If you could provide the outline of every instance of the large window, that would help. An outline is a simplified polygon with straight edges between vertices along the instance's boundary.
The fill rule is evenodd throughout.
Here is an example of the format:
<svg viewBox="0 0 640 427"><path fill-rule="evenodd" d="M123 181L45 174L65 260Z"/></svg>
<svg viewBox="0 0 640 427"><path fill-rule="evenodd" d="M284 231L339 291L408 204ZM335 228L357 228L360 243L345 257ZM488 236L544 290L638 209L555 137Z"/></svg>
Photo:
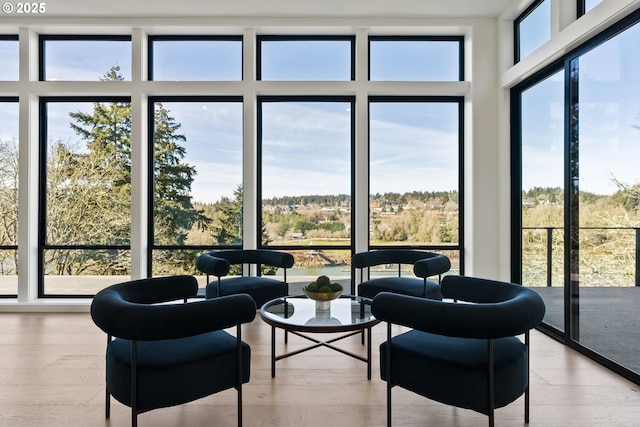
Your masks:
<svg viewBox="0 0 640 427"><path fill-rule="evenodd" d="M242 81L242 38L234 36L227 37L215 36L151 36L149 40L149 80L166 81Z"/></svg>
<svg viewBox="0 0 640 427"><path fill-rule="evenodd" d="M126 279L130 274L131 194L131 108L128 98L41 98L41 105L41 166L40 259L42 279L39 293L44 296L69 295L92 295L106 285Z"/></svg>
<svg viewBox="0 0 640 427"><path fill-rule="evenodd" d="M369 78L373 81L460 81L464 80L464 70L463 37L394 37L370 36L369 41Z"/></svg>
<svg viewBox="0 0 640 427"><path fill-rule="evenodd" d="M522 181L521 201L522 209L521 213L522 231L521 283L526 286L534 286L543 296L546 303L545 321L560 330L564 329L564 163L564 72L559 70L523 91L521 95Z"/></svg>
<svg viewBox="0 0 640 427"><path fill-rule="evenodd" d="M463 97L471 82L464 82L465 35L412 35L403 28L398 36L389 31L372 32L300 27L302 33L282 34L275 27L186 29L186 35L156 27L136 30L113 27L98 35L88 27L79 34L44 34L25 30L26 41L18 46L17 36L0 38L17 48L15 61L39 72L35 82L30 73L19 73L14 81L0 81L3 96L37 103L19 106L26 116L6 118L29 140L19 147L28 155L21 166L27 170L27 214L20 214L38 233L25 233L28 242L1 241L4 271L15 275L17 255L29 268L24 282L15 280L6 293L30 300L36 297L26 277L38 277L38 298L89 297L109 285L134 277L179 274L196 274L202 287L205 277L196 269L196 258L204 251L266 248L292 252L296 265L286 273L293 290L322 273L352 285L351 259L356 248L413 247L445 253L460 270L463 237L462 188ZM390 211L368 215L370 206L381 205L383 193ZM391 169L403 170L409 179L397 182ZM433 173L438 174L437 185L422 182ZM358 217L354 203L356 194L363 196ZM412 162L427 152L433 161ZM263 266L258 273L282 275ZM5 180L8 194L17 186ZM38 173L28 169L36 158ZM416 225L416 214L426 216Z"/></svg>
<svg viewBox="0 0 640 427"><path fill-rule="evenodd" d="M354 36L294 36L290 37L274 36L258 36L257 78L261 80L280 80L284 81L311 80L337 81L355 79L354 54Z"/></svg>
<svg viewBox="0 0 640 427"><path fill-rule="evenodd" d="M548 308L544 324L577 348L594 355L611 367L637 381L640 377L638 358L640 336L638 332L640 291L640 177L636 160L640 155L640 84L637 77L640 73L637 51L640 44L640 14L635 13L558 62L552 72L536 76L514 89L512 100L520 119L515 121L515 162L521 173L520 196L513 195L518 200L513 223L520 223L522 242L514 242L514 248L520 246L520 258L513 267L524 284L537 290L544 298Z"/></svg>
<svg viewBox="0 0 640 427"><path fill-rule="evenodd" d="M117 70L120 80L131 80L131 36L89 36L83 37L75 36L41 35L40 40L40 80L55 81L85 81L112 80L112 75L107 72L110 70Z"/></svg>
<svg viewBox="0 0 640 427"><path fill-rule="evenodd" d="M0 81L17 81L19 78L19 44L17 36L6 36L0 35Z"/></svg>
<svg viewBox="0 0 640 427"><path fill-rule="evenodd" d="M352 203L353 182L354 98L319 97L311 98L264 97L259 99L259 193L261 222L258 229L262 231L262 247L298 249L294 274L313 276L326 274L333 278L340 276L350 277L350 269L353 208Z"/></svg>
<svg viewBox="0 0 640 427"><path fill-rule="evenodd" d="M535 0L532 4L525 12L516 19L514 23L515 29L515 62L519 61L551 39L551 0Z"/></svg>
<svg viewBox="0 0 640 427"><path fill-rule="evenodd" d="M151 275L195 273L195 259L199 253L214 248L242 248L242 216L243 194L242 171L243 154L242 145L242 98L202 97L195 98L157 97L151 99L150 105L153 124L150 178L153 210L149 223L152 227L150 248L153 248Z"/></svg>
<svg viewBox="0 0 640 427"><path fill-rule="evenodd" d="M18 237L18 191L19 187L18 174L19 170L18 147L18 100L14 98L0 98L0 216L2 220L0 224L0 296L17 296L17 283L18 265L17 261Z"/></svg>
<svg viewBox="0 0 640 427"><path fill-rule="evenodd" d="M371 248L408 246L434 250L453 250L450 255L455 271L459 269L459 258L457 250L461 241L462 198L460 193L462 180L461 158L462 136L462 98L372 97L369 104L370 162L369 231L369 244Z"/></svg>

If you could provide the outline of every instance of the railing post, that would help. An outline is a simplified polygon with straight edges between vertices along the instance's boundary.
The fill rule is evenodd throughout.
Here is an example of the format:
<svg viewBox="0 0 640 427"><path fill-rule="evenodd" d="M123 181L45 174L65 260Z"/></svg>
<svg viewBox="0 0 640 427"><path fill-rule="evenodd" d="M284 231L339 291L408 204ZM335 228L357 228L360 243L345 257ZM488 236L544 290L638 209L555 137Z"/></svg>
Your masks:
<svg viewBox="0 0 640 427"><path fill-rule="evenodd" d="M552 239L553 227L546 227L547 235L547 287L552 287Z"/></svg>

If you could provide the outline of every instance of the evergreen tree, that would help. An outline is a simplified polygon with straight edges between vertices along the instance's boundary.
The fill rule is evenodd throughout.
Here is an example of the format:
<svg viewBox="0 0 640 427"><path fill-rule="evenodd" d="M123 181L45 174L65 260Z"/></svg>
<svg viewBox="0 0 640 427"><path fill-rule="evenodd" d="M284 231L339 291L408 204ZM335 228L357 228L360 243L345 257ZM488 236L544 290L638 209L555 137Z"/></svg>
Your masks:
<svg viewBox="0 0 640 427"><path fill-rule="evenodd" d="M169 113L161 104L157 104L155 112L154 147L154 200L155 240L157 244L183 245L191 228L196 225L204 229L210 221L203 212L194 208L191 198L191 185L196 174L195 168L183 161L187 150L178 143L186 141L186 136L176 133L181 126Z"/></svg>
<svg viewBox="0 0 640 427"><path fill-rule="evenodd" d="M96 102L91 113L71 112L71 127L86 143L86 150L74 150L60 142L52 146L48 160L48 242L63 244L130 244L131 164L131 105L127 102ZM188 232L195 225L206 226L208 219L192 205L190 193L195 174L195 168L183 162L186 152L182 144L187 138L177 132L181 125L158 103L154 119L154 236L156 244L183 245ZM128 259L114 261L114 257L121 258L119 253L90 254L86 251L76 251L77 255L51 254L48 260L50 268L61 274L77 274L83 270L98 274L106 272L124 273L128 271ZM159 270L170 271L179 264L181 268L192 268L193 258L189 253L182 256L160 256L159 263L168 262L173 265L159 266ZM124 81L118 66L114 66L100 79L104 81Z"/></svg>
<svg viewBox="0 0 640 427"><path fill-rule="evenodd" d="M242 243L242 225L243 217L242 213L243 197L243 188L240 184L236 189L232 200L225 198L219 203L218 210L220 214L218 222L214 226L214 235L217 239L217 243L222 245L226 244L230 245Z"/></svg>

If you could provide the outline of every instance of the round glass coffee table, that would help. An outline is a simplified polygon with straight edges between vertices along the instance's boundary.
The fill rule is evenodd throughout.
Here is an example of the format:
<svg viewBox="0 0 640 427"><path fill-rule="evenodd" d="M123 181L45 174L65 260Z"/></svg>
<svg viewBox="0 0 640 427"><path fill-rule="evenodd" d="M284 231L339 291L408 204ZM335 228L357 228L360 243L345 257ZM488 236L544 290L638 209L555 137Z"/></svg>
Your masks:
<svg viewBox="0 0 640 427"><path fill-rule="evenodd" d="M272 378L275 378L275 361L283 359L319 347L326 347L367 363L367 378L371 380L371 328L380 322L371 313L371 300L360 296L344 295L330 302L328 309L303 295L278 298L265 303L261 308L260 312L262 319L272 327L271 336L271 364ZM287 332L311 341L313 345L294 351L278 355L275 354L275 332L276 328L284 329L285 333L285 345L287 341ZM365 330L366 334L367 357L363 357L332 345L332 343L357 334L362 334L362 344L365 345ZM304 333L346 333L343 335L323 342L307 335Z"/></svg>

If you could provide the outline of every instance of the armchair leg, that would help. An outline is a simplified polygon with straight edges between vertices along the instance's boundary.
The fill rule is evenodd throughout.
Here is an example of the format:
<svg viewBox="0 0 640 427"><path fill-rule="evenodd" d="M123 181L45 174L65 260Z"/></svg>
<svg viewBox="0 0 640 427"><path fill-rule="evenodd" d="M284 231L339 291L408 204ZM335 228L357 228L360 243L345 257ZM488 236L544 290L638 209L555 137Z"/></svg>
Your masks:
<svg viewBox="0 0 640 427"><path fill-rule="evenodd" d="M237 402L238 408L237 407L238 414L238 427L242 427L243 420L242 411L242 386L241 384L238 388L238 404Z"/></svg>
<svg viewBox="0 0 640 427"><path fill-rule="evenodd" d="M391 386L389 382L387 382L387 427L392 427L392 416L391 397Z"/></svg>
<svg viewBox="0 0 640 427"><path fill-rule="evenodd" d="M524 419L525 423L529 424L530 404L530 350L530 335L528 331L525 334L525 345L527 348L527 385L525 389L524 400L525 400L524 405L525 403L524 414Z"/></svg>
<svg viewBox="0 0 640 427"><path fill-rule="evenodd" d="M108 419L110 418L110 394L109 390L107 386L105 386L105 418ZM107 347L112 340L112 336L109 334L107 334Z"/></svg>
<svg viewBox="0 0 640 427"><path fill-rule="evenodd" d="M105 410L105 418L108 419L110 418L110 393L108 389L109 388L106 388Z"/></svg>
<svg viewBox="0 0 640 427"><path fill-rule="evenodd" d="M237 388L238 396L237 403L238 423L238 427L242 427L242 386L243 382L242 363L243 362L242 355L242 345L241 336L242 338L241 326L237 324L236 330L237 350L236 348L237 356L237 382L238 384Z"/></svg>
<svg viewBox="0 0 640 427"><path fill-rule="evenodd" d="M391 393L392 389L391 370L391 323L387 323L387 346L386 350L387 356L386 364L387 380L387 427L392 427L392 400Z"/></svg>
<svg viewBox="0 0 640 427"><path fill-rule="evenodd" d="M524 395L525 403L525 409L524 420L527 425L529 422L529 397L530 399L529 392L529 386L528 384L525 390L525 397Z"/></svg>
<svg viewBox="0 0 640 427"><path fill-rule="evenodd" d="M488 355L487 359L488 363L488 400L489 406L488 411L489 423L489 427L494 427L494 414L495 402L494 365L493 343L493 339L488 339Z"/></svg>
<svg viewBox="0 0 640 427"><path fill-rule="evenodd" d="M131 342L131 378L130 376L131 384L131 427L137 427L137 417L138 413L137 402L137 343L134 339Z"/></svg>

